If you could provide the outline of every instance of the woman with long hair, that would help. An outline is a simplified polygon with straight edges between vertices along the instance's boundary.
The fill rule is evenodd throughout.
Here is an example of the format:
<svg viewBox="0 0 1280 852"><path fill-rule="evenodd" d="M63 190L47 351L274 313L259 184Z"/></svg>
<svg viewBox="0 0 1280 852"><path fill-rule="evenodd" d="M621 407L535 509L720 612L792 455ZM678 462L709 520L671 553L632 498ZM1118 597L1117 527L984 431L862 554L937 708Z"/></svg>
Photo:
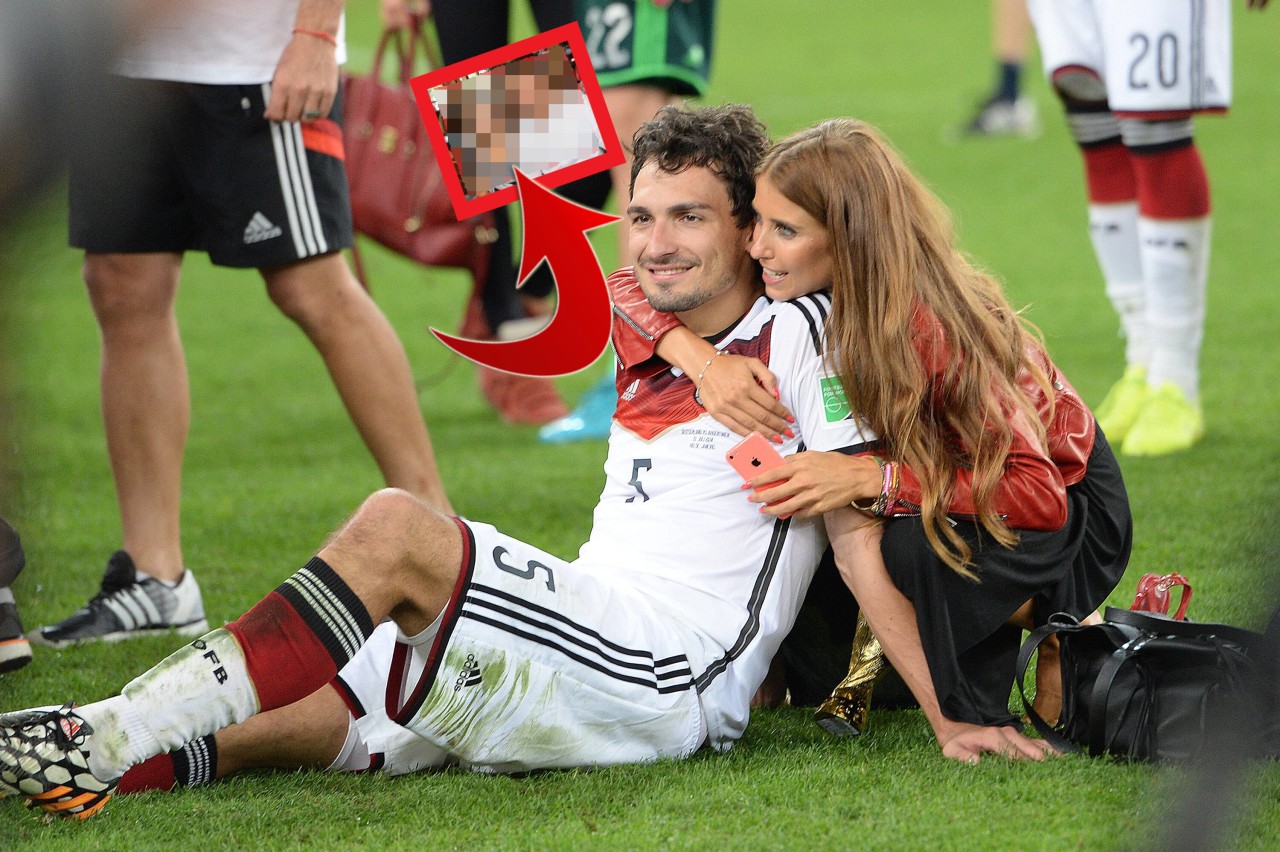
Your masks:
<svg viewBox="0 0 1280 852"><path fill-rule="evenodd" d="M752 482L752 499L774 516L826 514L839 569L872 629L860 630L849 678L819 713L829 729L865 727L876 636L925 711L946 754L966 760L991 747L1030 756L1038 750L1016 732L1008 703L1021 631L1042 624L1057 611L1088 619L1117 584L1130 556L1132 521L1118 464L1092 416L992 277L979 269L957 248L948 212L874 128L853 119L832 119L787 137L768 154L758 172L755 206L758 217L751 253L760 262L766 295L788 300L820 288L831 290L827 361L852 411L880 438L877 451L859 456L802 451ZM700 377L699 396L706 408L736 431L780 432L788 415L773 398L772 376L752 359L716 356L712 346L664 320L656 351L671 363ZM1042 655L1036 709L1055 719L1060 686L1053 649Z"/></svg>

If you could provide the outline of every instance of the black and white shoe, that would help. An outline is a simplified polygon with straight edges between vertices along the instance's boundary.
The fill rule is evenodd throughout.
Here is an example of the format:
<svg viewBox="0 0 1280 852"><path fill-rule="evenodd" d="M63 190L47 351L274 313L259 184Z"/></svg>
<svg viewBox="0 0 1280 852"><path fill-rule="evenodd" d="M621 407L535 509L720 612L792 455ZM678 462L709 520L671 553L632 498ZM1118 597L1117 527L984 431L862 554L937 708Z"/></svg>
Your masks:
<svg viewBox="0 0 1280 852"><path fill-rule="evenodd" d="M98 594L69 618L31 633L28 638L36 643L58 648L86 641L115 641L172 630L183 636L199 636L208 631L199 587L192 572L186 570L179 584L172 586L145 575L139 576L132 559L126 551L117 551L110 558Z"/></svg>
<svg viewBox="0 0 1280 852"><path fill-rule="evenodd" d="M30 805L61 816L84 820L103 808L116 789L116 781L101 781L89 768L87 743L94 730L68 704L58 708L38 708L0 715L0 792L25 797Z"/></svg>
<svg viewBox="0 0 1280 852"><path fill-rule="evenodd" d="M32 653L29 641L25 635L15 604L10 600L0 600L0 674L23 667L32 660ZM4 588L0 592L6 592Z"/></svg>

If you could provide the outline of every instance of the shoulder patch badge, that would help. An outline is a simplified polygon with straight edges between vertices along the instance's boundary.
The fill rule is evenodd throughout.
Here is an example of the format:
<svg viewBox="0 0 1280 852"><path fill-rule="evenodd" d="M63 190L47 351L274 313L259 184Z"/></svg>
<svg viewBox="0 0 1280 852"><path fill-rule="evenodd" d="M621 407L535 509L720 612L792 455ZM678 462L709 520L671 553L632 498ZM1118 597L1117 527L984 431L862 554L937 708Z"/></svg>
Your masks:
<svg viewBox="0 0 1280 852"><path fill-rule="evenodd" d="M825 419L827 423L833 423L852 418L851 408L840 379L833 376L825 376L818 379L821 394L823 402Z"/></svg>

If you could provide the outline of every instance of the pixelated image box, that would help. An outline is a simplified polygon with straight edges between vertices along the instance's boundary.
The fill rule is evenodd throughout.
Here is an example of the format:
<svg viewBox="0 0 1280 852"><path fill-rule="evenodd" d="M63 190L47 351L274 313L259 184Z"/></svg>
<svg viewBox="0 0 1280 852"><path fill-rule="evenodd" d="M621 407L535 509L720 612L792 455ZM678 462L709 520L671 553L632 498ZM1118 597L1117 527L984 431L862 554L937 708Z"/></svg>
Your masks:
<svg viewBox="0 0 1280 852"><path fill-rule="evenodd" d="M413 78L411 85L458 218L468 218L517 200L515 168L550 189L623 163L625 156L604 103L578 23L573 23Z"/></svg>

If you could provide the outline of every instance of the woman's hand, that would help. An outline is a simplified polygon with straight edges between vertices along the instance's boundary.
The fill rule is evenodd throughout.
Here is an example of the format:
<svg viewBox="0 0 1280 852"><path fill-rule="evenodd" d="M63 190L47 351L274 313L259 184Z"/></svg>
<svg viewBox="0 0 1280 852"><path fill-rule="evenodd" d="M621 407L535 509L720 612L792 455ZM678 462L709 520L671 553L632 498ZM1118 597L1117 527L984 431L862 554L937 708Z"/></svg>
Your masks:
<svg viewBox="0 0 1280 852"><path fill-rule="evenodd" d="M948 720L947 733L939 733L939 740L944 756L970 764L978 764L983 753L993 753L1015 760L1040 760L1058 753L1048 742L1027 737L1012 727L990 727Z"/></svg>
<svg viewBox="0 0 1280 852"><path fill-rule="evenodd" d="M783 517L797 516L806 517L848 507L855 500L878 496L883 483L879 465L869 456L850 456L835 452L805 451L788 456L784 465L757 476L746 484L753 489L749 499L753 502L764 503L762 513Z"/></svg>
<svg viewBox="0 0 1280 852"><path fill-rule="evenodd" d="M717 420L737 433L744 436L755 430L778 443L782 443L782 435L794 437L787 425L795 420L779 400L776 379L763 362L756 358L729 354L717 356L705 368L701 382L698 386L698 396L704 408Z"/></svg>

